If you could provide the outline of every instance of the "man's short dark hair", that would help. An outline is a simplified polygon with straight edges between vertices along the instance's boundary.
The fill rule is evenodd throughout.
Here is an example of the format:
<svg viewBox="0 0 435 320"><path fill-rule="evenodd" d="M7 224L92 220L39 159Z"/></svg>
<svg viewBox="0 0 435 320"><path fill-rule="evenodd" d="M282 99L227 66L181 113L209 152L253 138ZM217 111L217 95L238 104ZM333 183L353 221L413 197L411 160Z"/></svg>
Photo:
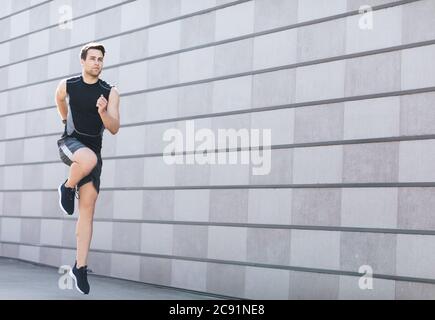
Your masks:
<svg viewBox="0 0 435 320"><path fill-rule="evenodd" d="M100 50L102 53L104 58L106 52L104 47L102 44L94 42L90 43L89 43L82 47L81 51L80 56L82 60L86 60L88 51L91 49L93 49Z"/></svg>

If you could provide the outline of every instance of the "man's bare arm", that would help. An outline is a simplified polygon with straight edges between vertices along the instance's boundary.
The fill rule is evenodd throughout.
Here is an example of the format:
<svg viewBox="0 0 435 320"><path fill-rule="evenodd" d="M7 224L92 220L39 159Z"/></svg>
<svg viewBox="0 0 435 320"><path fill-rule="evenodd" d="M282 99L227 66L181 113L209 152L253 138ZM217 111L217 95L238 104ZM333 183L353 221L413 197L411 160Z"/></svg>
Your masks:
<svg viewBox="0 0 435 320"><path fill-rule="evenodd" d="M99 113L106 129L107 129L114 135L118 133L120 126L120 120L119 109L120 99L118 90L114 86L110 93L108 102L103 96L98 100L97 105L99 109Z"/></svg>
<svg viewBox="0 0 435 320"><path fill-rule="evenodd" d="M67 95L66 86L66 80L62 80L59 84L56 90L55 96L55 100L58 112L62 120L66 120L67 119L68 107L66 99Z"/></svg>

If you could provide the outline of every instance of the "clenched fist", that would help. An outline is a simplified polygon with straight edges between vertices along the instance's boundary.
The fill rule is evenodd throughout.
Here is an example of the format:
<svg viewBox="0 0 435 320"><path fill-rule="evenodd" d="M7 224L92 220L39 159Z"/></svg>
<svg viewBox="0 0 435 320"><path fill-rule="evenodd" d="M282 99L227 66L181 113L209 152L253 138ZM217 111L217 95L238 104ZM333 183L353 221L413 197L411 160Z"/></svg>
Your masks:
<svg viewBox="0 0 435 320"><path fill-rule="evenodd" d="M100 115L104 114L107 110L108 101L107 101L103 95L102 94L98 100L97 99L96 107L98 108L98 112Z"/></svg>

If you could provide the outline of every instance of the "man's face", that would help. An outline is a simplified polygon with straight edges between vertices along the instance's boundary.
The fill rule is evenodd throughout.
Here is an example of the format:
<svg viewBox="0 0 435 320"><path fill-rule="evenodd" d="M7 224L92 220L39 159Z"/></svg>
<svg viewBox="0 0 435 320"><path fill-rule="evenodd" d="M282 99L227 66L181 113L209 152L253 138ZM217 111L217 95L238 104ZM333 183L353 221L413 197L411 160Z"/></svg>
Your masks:
<svg viewBox="0 0 435 320"><path fill-rule="evenodd" d="M94 77L98 77L102 71L104 58L103 55L101 51L96 49L89 49L87 53L87 55L86 60L81 60L81 63L84 71L89 75Z"/></svg>

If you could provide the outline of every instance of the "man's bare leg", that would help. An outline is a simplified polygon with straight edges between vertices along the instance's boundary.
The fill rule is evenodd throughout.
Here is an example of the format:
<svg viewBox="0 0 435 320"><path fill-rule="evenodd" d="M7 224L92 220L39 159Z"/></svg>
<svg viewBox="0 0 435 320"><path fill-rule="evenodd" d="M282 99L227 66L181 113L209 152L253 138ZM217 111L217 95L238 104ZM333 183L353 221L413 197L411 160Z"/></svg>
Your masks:
<svg viewBox="0 0 435 320"><path fill-rule="evenodd" d="M77 268L87 265L87 259L91 241L92 237L93 225L93 219L95 208L96 201L98 196L98 194L92 182L87 183L80 187L79 192L79 216L76 227L77 247L77 253L76 257L77 263Z"/></svg>
<svg viewBox="0 0 435 320"><path fill-rule="evenodd" d="M95 154L91 149L87 148L81 148L75 152L74 151L73 158L73 163L70 167L70 173L68 179L69 180L65 183L65 187L74 188L78 184L80 180L87 176L90 173L97 163L97 158Z"/></svg>

